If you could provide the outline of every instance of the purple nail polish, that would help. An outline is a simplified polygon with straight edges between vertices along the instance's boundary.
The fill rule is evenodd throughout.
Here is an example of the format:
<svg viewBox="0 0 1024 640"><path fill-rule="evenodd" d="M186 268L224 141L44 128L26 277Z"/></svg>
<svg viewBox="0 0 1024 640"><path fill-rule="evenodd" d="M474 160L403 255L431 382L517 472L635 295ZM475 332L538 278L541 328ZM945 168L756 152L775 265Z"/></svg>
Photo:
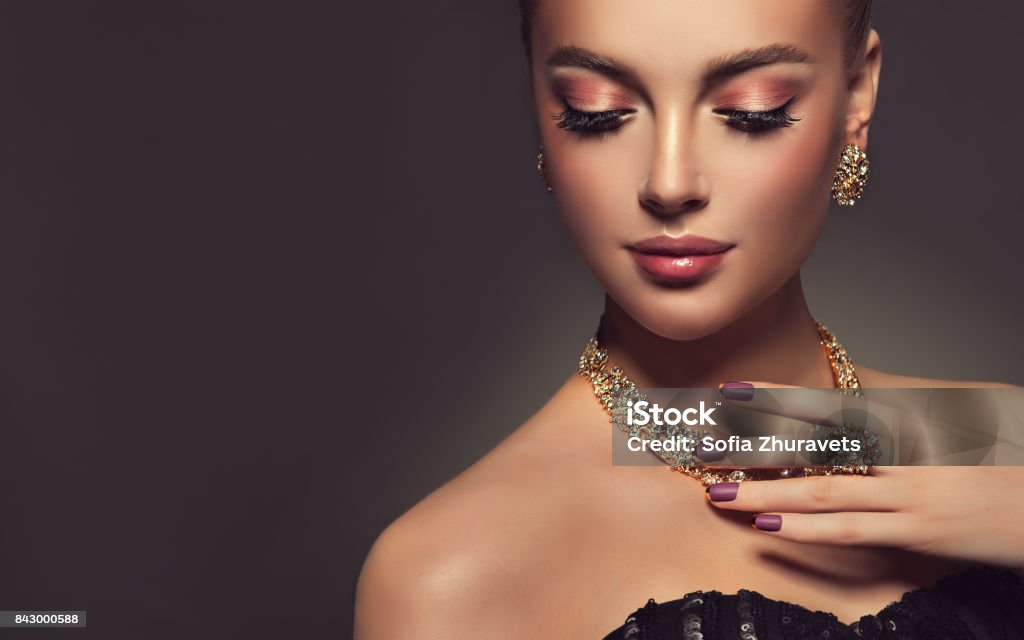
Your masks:
<svg viewBox="0 0 1024 640"><path fill-rule="evenodd" d="M723 397L731 400L746 401L752 399L754 392L754 388L752 384L741 382L733 382L724 382L720 387L720 391Z"/></svg>
<svg viewBox="0 0 1024 640"><path fill-rule="evenodd" d="M763 531L779 531L782 526L782 519L781 515L771 514L761 514L754 517L753 523L756 528Z"/></svg>
<svg viewBox="0 0 1024 640"><path fill-rule="evenodd" d="M733 501L736 497L740 483L734 482L724 482L711 485L707 490L711 500L715 502L720 502Z"/></svg>

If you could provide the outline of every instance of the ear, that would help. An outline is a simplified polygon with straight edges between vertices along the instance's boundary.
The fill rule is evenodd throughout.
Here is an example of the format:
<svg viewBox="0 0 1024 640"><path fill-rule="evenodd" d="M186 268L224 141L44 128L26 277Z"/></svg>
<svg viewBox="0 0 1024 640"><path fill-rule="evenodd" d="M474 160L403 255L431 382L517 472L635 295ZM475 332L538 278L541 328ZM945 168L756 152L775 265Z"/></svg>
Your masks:
<svg viewBox="0 0 1024 640"><path fill-rule="evenodd" d="M882 54L882 50L880 38L876 30L870 29L862 56L856 62L849 78L848 91L848 104L845 131L845 142L856 144L866 151L868 144L868 129L877 98Z"/></svg>

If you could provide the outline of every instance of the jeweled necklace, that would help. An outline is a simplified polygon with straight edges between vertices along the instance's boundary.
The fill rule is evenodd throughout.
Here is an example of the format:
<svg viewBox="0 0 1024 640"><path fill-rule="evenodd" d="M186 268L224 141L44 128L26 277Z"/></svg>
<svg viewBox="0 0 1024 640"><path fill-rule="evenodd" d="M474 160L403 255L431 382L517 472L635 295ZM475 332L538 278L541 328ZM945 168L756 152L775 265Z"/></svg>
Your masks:
<svg viewBox="0 0 1024 640"><path fill-rule="evenodd" d="M594 393L610 416L610 421L632 437L639 434L639 428L627 424L626 418L629 404L645 400L645 396L618 365L607 371L608 354L595 335L589 340L579 361L578 372L592 384ZM854 465L842 464L817 467L749 467L741 469L717 469L706 466L692 451L670 452L659 451L655 454L669 465L671 469L697 479L706 485L722 482L741 482L747 480L766 480L800 476L843 474L867 474L871 467L861 464ZM820 343L832 369L834 385L838 392L863 397L859 380L845 349L833 334L822 323L815 321ZM665 434L669 436L686 436L696 443L699 435L695 430L683 426L674 428L670 425ZM866 435L866 430L861 430L861 435Z"/></svg>

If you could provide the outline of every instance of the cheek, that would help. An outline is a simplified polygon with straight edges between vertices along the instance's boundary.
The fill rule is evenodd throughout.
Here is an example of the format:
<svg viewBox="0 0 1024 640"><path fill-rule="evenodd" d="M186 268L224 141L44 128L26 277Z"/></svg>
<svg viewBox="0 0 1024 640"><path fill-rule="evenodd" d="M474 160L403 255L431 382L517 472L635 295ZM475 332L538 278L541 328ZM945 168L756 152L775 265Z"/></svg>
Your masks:
<svg viewBox="0 0 1024 640"><path fill-rule="evenodd" d="M634 170L630 154L620 146L580 143L571 146L567 145L558 150L557 170L553 165L550 173L555 183L555 198L564 221L572 239L586 260L594 267L592 254L620 248L623 243L637 239L628 235L631 219L637 217L636 185L629 182Z"/></svg>
<svg viewBox="0 0 1024 640"><path fill-rule="evenodd" d="M772 252L790 257L781 268L791 269L795 262L798 266L810 252L821 230L827 210L833 172L832 151L838 147L838 134L830 122L814 127L808 126L794 135L774 142L759 158L758 167L749 167L744 186L736 191L735 211L743 212L742 233L752 250L763 255ZM778 257L766 264L779 263Z"/></svg>

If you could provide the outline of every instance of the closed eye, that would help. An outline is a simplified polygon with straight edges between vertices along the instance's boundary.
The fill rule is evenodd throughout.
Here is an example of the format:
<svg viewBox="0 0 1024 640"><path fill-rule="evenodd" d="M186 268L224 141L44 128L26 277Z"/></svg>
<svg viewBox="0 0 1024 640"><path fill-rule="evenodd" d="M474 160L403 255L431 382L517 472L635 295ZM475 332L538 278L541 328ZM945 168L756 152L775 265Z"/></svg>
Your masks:
<svg viewBox="0 0 1024 640"><path fill-rule="evenodd" d="M787 127L800 120L789 113L788 109L794 100L795 96L778 108L764 111L751 111L724 109L713 110L715 114L726 116L725 124L737 130L749 133L761 133L784 127Z"/></svg>
<svg viewBox="0 0 1024 640"><path fill-rule="evenodd" d="M577 133L583 136L601 136L606 133L614 131L623 125L627 116L636 113L633 109L619 109L595 112L580 111L565 104L565 108L562 112L551 115L557 122L557 128Z"/></svg>

